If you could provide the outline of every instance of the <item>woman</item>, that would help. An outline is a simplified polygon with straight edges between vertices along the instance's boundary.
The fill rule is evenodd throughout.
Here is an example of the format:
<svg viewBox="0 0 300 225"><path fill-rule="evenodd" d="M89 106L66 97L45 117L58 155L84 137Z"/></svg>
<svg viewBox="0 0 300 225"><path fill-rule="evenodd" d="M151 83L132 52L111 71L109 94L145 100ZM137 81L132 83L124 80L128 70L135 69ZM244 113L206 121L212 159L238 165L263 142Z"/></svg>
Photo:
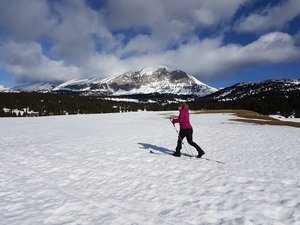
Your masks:
<svg viewBox="0 0 300 225"><path fill-rule="evenodd" d="M189 108L187 104L185 103L181 103L179 106L179 117L177 118L171 117L170 119L173 124L178 123L180 124L180 129L177 144L176 151L172 154L175 156L180 157L181 155L180 151L182 147L182 142L185 137L186 137L188 142L191 146L195 147L198 152L198 153L197 157L201 158L205 153L194 141L193 143L193 129L190 123L189 118Z"/></svg>

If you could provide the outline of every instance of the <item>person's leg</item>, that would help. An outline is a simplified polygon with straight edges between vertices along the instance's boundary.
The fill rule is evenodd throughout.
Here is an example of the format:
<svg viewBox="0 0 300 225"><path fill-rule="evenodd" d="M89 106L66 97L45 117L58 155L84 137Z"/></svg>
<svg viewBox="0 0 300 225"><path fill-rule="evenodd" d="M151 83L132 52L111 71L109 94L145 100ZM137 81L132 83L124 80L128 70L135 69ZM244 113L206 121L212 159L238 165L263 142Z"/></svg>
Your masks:
<svg viewBox="0 0 300 225"><path fill-rule="evenodd" d="M183 130L181 130L179 131L179 135L178 137L176 150L173 155L176 156L181 156L180 149L181 151L182 146L182 142L185 136L185 132L184 134Z"/></svg>
<svg viewBox="0 0 300 225"><path fill-rule="evenodd" d="M193 140L193 129L190 129L187 135L186 135L188 143L192 146L195 147L198 153L198 156L196 157L200 157L206 153L201 149L201 147L196 144Z"/></svg>

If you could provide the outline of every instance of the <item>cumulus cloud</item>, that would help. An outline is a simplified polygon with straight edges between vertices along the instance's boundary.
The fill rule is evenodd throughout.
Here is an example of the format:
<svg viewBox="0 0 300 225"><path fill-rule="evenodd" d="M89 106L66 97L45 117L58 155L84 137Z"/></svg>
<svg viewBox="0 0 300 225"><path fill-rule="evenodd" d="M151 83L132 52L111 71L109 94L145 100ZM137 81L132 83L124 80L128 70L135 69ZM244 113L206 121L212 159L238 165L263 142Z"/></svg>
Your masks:
<svg viewBox="0 0 300 225"><path fill-rule="evenodd" d="M200 0L188 0L184 1L178 0L167 0L163 1L157 0L147 1L129 0L125 1L121 0L110 0L108 3L108 8L106 14L108 17L108 24L111 30L115 31L136 28L144 29L152 34L154 38L158 37L167 41L173 40L178 41L184 36L198 29L205 28L217 25L221 22L224 22L230 20L240 6L248 0L230 0L224 1Z"/></svg>
<svg viewBox="0 0 300 225"><path fill-rule="evenodd" d="M131 70L137 70L147 66L154 66L165 65L174 68L181 69L201 79L209 80L215 76L222 77L228 76L229 73L234 72L243 68L255 65L272 64L296 60L300 60L300 51L291 36L285 33L277 32L273 32L262 36L255 41L244 46L235 44L224 45L222 38L218 38L201 40L195 38L189 42L180 46L179 48L172 50L156 52L152 52L147 54L121 59L111 55L108 57L103 55L95 57L91 63L91 67L97 67L97 71L107 72L114 68L113 74L117 74L123 72Z"/></svg>
<svg viewBox="0 0 300 225"><path fill-rule="evenodd" d="M26 82L35 81L47 81L58 82L63 81L74 78L79 77L82 73L81 69L77 67L71 65L67 65L64 61L60 60L52 60L47 57L43 54L41 46L39 44L32 42L23 42L23 43L11 41L0 47L0 63L4 66L6 70L12 74L17 81L21 82L28 81Z"/></svg>
<svg viewBox="0 0 300 225"><path fill-rule="evenodd" d="M175 50L171 50L157 54L144 55L143 57L139 57L128 59L126 63L141 66L150 62L154 65L159 65L159 63L164 62L164 64L174 68L180 68L202 79L209 79L216 75L220 77L228 75L228 73L236 71L244 67L255 65L270 64L300 59L300 50L295 45L293 38L288 34L277 32L264 35L257 40L249 44L244 46L233 44L224 45L221 38L200 40L194 40L186 44Z"/></svg>
<svg viewBox="0 0 300 225"><path fill-rule="evenodd" d="M261 33L282 28L290 21L300 15L300 7L299 0L287 0L278 5L272 7L268 7L259 12L251 14L237 22L235 26L235 29L240 32L250 32Z"/></svg>
<svg viewBox="0 0 300 225"><path fill-rule="evenodd" d="M231 25L231 20L243 4L247 4L250 0L228 0L224 1L210 0L167 0L163 1L157 0L148 1L130 0L109 0L99 9L92 8L82 0L55 1L39 0L19 0L11 1L5 0L0 2L0 32L7 33L0 45L0 66L6 70L19 82L28 81L61 81L98 75L104 77L134 70L138 70L144 67L163 65L183 70L196 76L200 79L208 79L214 76L222 76L251 65L276 63L299 59L299 34L292 37L288 34L279 32L271 32L246 45L231 44L224 43L222 30ZM294 0L287 2L254 15L260 16L264 22L253 25L253 30L268 30L271 26L280 27L296 15ZM244 28L251 27L251 15L235 24L235 28L240 31ZM214 31L214 35L203 38L199 38L207 30ZM292 15L287 16L287 10L292 10ZM275 17L280 17L279 21L271 21Z"/></svg>
<svg viewBox="0 0 300 225"><path fill-rule="evenodd" d="M55 9L60 21L52 30L51 34L49 34L55 44L52 49L52 53L68 61L78 64L84 63L96 50L97 44L101 43L102 50L107 50L113 48L117 42L109 30L107 28L103 16L85 5L84 1L70 0L55 5Z"/></svg>
<svg viewBox="0 0 300 225"><path fill-rule="evenodd" d="M47 32L55 23L55 18L51 17L49 8L46 0L16 0L12 1L8 0L2 0L0 3L0 26L4 27L11 36L16 39L21 40L34 40L39 38Z"/></svg>

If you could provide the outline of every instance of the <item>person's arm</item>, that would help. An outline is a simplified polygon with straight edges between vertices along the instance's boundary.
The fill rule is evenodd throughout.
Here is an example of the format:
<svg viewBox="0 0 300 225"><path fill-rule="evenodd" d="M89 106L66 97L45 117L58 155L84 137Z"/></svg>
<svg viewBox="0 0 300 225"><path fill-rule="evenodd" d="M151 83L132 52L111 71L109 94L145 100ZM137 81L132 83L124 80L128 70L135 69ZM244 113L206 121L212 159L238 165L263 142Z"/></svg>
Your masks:
<svg viewBox="0 0 300 225"><path fill-rule="evenodd" d="M180 117L173 117L172 116L171 121L174 125L176 123L180 123L182 120L182 116L180 111L179 116Z"/></svg>

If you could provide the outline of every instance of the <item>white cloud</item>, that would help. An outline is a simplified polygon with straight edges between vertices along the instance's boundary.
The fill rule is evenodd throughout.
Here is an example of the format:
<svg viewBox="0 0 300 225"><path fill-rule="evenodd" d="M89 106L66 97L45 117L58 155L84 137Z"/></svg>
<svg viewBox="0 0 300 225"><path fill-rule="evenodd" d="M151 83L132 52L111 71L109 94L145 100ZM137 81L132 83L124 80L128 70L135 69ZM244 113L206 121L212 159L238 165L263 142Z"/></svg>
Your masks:
<svg viewBox="0 0 300 225"><path fill-rule="evenodd" d="M127 69L126 65L116 56L112 54L103 54L95 53L93 57L90 57L84 68L87 73L88 74L95 76L95 75L99 77L105 77L114 75L122 73L128 71L125 69Z"/></svg>
<svg viewBox="0 0 300 225"><path fill-rule="evenodd" d="M240 32L251 32L260 33L273 30L280 29L286 25L286 23L292 20L300 15L300 7L299 0L289 0L283 1L280 5L272 6L274 7L264 9L264 10L258 13L253 13L237 22L235 26L235 29Z"/></svg>
<svg viewBox="0 0 300 225"><path fill-rule="evenodd" d="M199 47L193 52L201 52L198 62L194 62L194 71L208 76L215 75L222 76L248 66L257 65L269 64L299 59L300 55L300 51L295 46L291 37L287 34L277 32L275 33L271 33L263 36L256 41L244 46L236 45L227 45L223 46L220 42L219 45L212 46L206 51ZM194 54L195 58L196 54Z"/></svg>
<svg viewBox="0 0 300 225"><path fill-rule="evenodd" d="M155 52L163 50L166 47L164 41L162 41L158 38L155 38L149 35L145 35L141 34L142 35L138 35L130 40L122 49L121 47L117 53L119 56L124 57L132 55L140 55L147 54L150 52Z"/></svg>
<svg viewBox="0 0 300 225"><path fill-rule="evenodd" d="M13 76L15 80L19 82L30 81L48 81L57 82L75 78L80 76L82 72L79 68L72 65L67 65L64 61L60 60L52 60L46 57L42 52L41 46L39 44L32 42L27 42L19 43L11 41L0 47L0 64Z"/></svg>
<svg viewBox="0 0 300 225"><path fill-rule="evenodd" d="M167 41L173 40L177 41L196 30L196 29L207 28L224 22L230 20L240 6L248 0L229 0L225 1L211 0L188 0L184 1L180 0L167 0L163 1L157 0L148 1L130 0L125 1L121 0L110 0L107 11L109 27L113 30L123 30L135 28L143 28L154 36Z"/></svg>
<svg viewBox="0 0 300 225"><path fill-rule="evenodd" d="M51 18L50 11L46 0L16 0L12 1L8 0L2 0L0 3L0 25L4 27L9 33L13 38L21 40L34 40L39 38L47 32L55 23L54 18Z"/></svg>
<svg viewBox="0 0 300 225"><path fill-rule="evenodd" d="M291 36L284 33L277 32L267 34L255 41L245 46L231 44L223 46L222 39L207 39L202 41L194 40L186 44L175 50L171 50L157 54L150 54L140 57L130 58L123 63L133 66L138 65L141 67L150 63L157 65L164 64L173 68L181 69L194 75L201 79L209 79L215 76L221 77L228 75L228 73L233 72L248 66L257 65L270 64L300 59L300 49L296 47L294 42Z"/></svg>
<svg viewBox="0 0 300 225"><path fill-rule="evenodd" d="M85 5L84 1L72 0L55 5L56 12L61 22L54 27L50 35L54 43L52 50L53 54L67 61L70 61L77 64L81 64L91 57L96 50L97 44L101 43L103 47L102 51L109 50L115 47L117 41L106 27L102 14L99 14Z"/></svg>
<svg viewBox="0 0 300 225"><path fill-rule="evenodd" d="M201 40L198 36L202 29L212 29L221 25L228 26L233 16L242 5L249 0L228 0L224 1L210 0L167 0L163 1L157 0L148 1L132 0L108 0L108 8L96 11L91 8L82 0L55 1L37 0L21 0L11 1L5 0L0 2L0 30L4 29L9 33L7 39L0 44L0 66L8 70L17 81L61 81L98 75L104 77L132 70L137 70L147 66L165 65L174 68L180 69L197 76L201 79L208 79L214 76L222 76L248 66L260 64L269 64L299 59L299 50L296 46L299 41L299 34L292 37L288 34L277 32L270 33L247 45L223 44L223 37L206 38ZM294 1L290 0L282 5L268 9L256 15L261 18L262 23L253 24L253 30L267 30L273 26L281 26L295 16L298 8L292 9ZM238 27L250 27L251 15L239 22ZM281 18L271 23L272 18L277 16ZM47 40L49 45L44 45L43 40ZM287 15L287 10L291 10L291 15Z"/></svg>
<svg viewBox="0 0 300 225"><path fill-rule="evenodd" d="M288 34L277 32L264 35L257 40L245 46L238 45L234 44L224 45L221 38L199 40L195 38L191 41L174 50L154 52L122 59L113 54L104 54L96 53L87 59L85 64L82 64L80 68L73 65L68 65L60 60L52 60L48 58L42 53L41 46L36 43L18 43L10 42L0 49L7 54L0 54L0 63L6 65L5 68L18 80L33 80L40 81L42 80L61 81L88 76L96 75L104 77L118 74L132 70L138 70L146 66L153 66L164 65L183 70L201 79L207 80L216 76L220 77L227 76L229 72L234 72L245 67L256 65L269 64L300 59L300 50L295 45L293 38Z"/></svg>

